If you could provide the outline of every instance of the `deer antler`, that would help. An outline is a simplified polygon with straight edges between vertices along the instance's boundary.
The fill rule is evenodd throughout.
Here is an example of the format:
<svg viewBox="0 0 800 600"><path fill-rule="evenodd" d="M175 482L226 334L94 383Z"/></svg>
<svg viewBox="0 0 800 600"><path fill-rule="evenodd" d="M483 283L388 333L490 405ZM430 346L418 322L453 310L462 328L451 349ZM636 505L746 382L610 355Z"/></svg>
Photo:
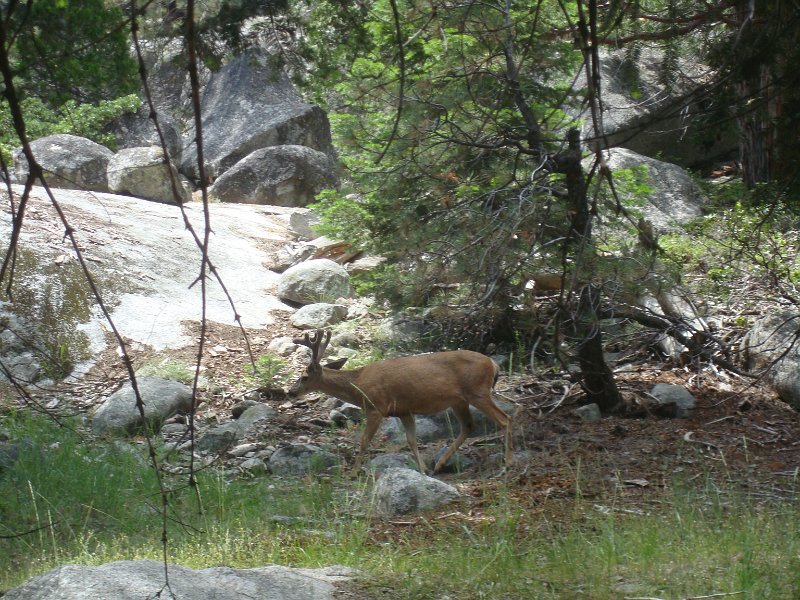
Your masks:
<svg viewBox="0 0 800 600"><path fill-rule="evenodd" d="M293 341L296 344L305 346L310 348L312 352L311 367L320 366L321 359L330 341L331 335L331 331L316 330L312 337L306 332L303 338L294 338Z"/></svg>

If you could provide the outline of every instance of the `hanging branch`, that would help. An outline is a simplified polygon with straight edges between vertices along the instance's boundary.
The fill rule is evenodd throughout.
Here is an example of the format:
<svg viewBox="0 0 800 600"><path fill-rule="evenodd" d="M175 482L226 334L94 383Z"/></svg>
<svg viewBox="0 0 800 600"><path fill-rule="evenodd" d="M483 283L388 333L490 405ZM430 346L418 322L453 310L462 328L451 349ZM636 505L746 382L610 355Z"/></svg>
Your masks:
<svg viewBox="0 0 800 600"><path fill-rule="evenodd" d="M64 237L68 238L93 297L101 311L118 345L123 363L128 373L136 402L136 406L143 423L146 423L144 405L136 378L132 360L125 341L117 328L89 269L73 228L68 221L63 210L43 176L43 169L34 156L27 135L24 121L9 60L5 27L0 25L0 69L5 87L4 94L8 103L16 133L29 167L29 174L25 184L25 189L13 225L11 239L6 258L0 271L0 278L4 277L9 263L13 262L23 222L27 202L34 182L40 181L64 228ZM167 557L167 538L166 521L168 502L168 491L162 478L154 442L149 431L145 428L145 439L151 464L157 483L161 499L163 523L162 534L162 548L165 562ZM169 587L168 577L165 585Z"/></svg>
<svg viewBox="0 0 800 600"><path fill-rule="evenodd" d="M390 0L395 28L396 40L398 51L398 56L399 78L398 84L399 88L398 101L393 128L382 152L375 160L376 165L382 161L389 149L397 134L404 105L405 83L405 46L403 40L399 13L396 0Z"/></svg>

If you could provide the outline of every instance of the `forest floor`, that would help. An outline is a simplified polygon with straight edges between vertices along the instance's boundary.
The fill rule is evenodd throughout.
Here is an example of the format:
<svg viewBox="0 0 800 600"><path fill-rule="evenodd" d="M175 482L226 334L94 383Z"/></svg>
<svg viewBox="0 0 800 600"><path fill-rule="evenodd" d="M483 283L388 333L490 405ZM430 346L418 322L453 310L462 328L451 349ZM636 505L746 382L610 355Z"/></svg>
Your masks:
<svg viewBox="0 0 800 600"><path fill-rule="evenodd" d="M704 505L711 498L744 498L753 504L794 503L800 498L800 416L763 384L707 366L701 370L647 360L641 352L637 361L616 366L618 387L630 409L627 416L607 415L595 422L585 422L575 411L584 401L583 390L566 375L550 371L535 376L527 372L502 375L495 389L496 397L514 404L513 436L516 464L502 473L502 438L498 435L469 439L459 451L474 461L462 472L436 475L459 489L464 501L435 512L384 519L368 518L366 538L375 554L402 546L413 556L436 544L443 531L477 538L498 519L498 505L511 507L524 516L514 535L561 539L562 531L596 528L596 516L610 515L615 519L643 515L649 524L674 512L678 491L700 489ZM230 420L232 407L253 392L253 382L247 379L248 351L238 328L208 323L202 374L208 381L206 389L199 391L197 417L200 429ZM346 464L352 463L362 425L336 429L328 424L330 406L315 394L289 401L281 392L261 399L277 412L277 427L270 430L270 444L305 442L335 448ZM76 410L88 415L128 377L111 343L85 378L62 389L58 396L44 392L36 398L43 406L66 415ZM402 584L383 568L338 589L338 597L348 600L383 598L430 597L402 593ZM697 405L688 418L673 418L648 409L653 406L649 392L656 383L682 384L697 398ZM566 585L567 576L544 572L533 584L563 591L536 597L639 598L642 594L617 593L616 578L609 593L579 594L586 586L580 580ZM135 367L165 360L190 365L196 360L196 349L156 353L144 346L132 344L130 349ZM290 326L281 323L248 335L253 356L265 355L273 337L297 334ZM407 449L378 438L372 444L370 455ZM224 456L213 463L229 476L236 471L236 458ZM446 441L419 445L427 461ZM295 359L290 366L295 375L306 367ZM350 480L335 478L335 485L349 490ZM636 577L624 576L619 584L640 583ZM704 581L684 584L703 589ZM518 592L505 597L531 597Z"/></svg>
<svg viewBox="0 0 800 600"><path fill-rule="evenodd" d="M584 422L574 411L583 401L582 389L563 374L536 375L524 374L502 375L495 389L496 398L514 403L513 438L517 461L504 478L495 477L501 468L502 440L500 436L469 439L459 451L473 459L473 465L460 474L440 474L466 492L483 493L492 482L503 486L520 502L533 508L551 499L580 497L615 498L615 503L631 510L646 510L650 504L659 504L677 481L733 484L754 499L797 498L800 493L800 414L784 403L766 385L709 367L703 370L642 361L629 364L617 374L617 381L632 416L605 416L597 422ZM248 393L246 345L238 328L209 323L203 373L210 382L209 391L199 391L198 419L208 424L230 420L230 409ZM314 394L290 402L278 392L263 400L280 414L277 442L345 443L352 461L361 427L337 430L325 425L330 409ZM128 378L115 351L107 349L87 377L71 387L73 396L87 412ZM688 418L670 418L647 409L653 405L649 392L656 383L682 384L697 398L697 405ZM251 334L248 341L255 357L266 354L269 341L280 335L297 335L289 325L277 324L269 330ZM139 366L155 359L145 346L133 350L134 363ZM375 438L370 455L388 451L406 451L405 447L388 447L385 440ZM195 349L186 349L170 357L190 365L195 358ZM419 445L427 461L444 441ZM306 365L300 363L291 365L298 375Z"/></svg>

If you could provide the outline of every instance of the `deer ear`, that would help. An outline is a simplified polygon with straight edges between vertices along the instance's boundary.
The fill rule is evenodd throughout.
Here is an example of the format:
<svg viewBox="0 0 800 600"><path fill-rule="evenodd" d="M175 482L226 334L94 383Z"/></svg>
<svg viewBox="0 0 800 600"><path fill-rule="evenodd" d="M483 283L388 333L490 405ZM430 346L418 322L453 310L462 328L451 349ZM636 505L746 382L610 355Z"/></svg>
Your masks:
<svg viewBox="0 0 800 600"><path fill-rule="evenodd" d="M348 359L346 358L342 358L328 363L324 365L325 368L337 370L341 369L344 365Z"/></svg>

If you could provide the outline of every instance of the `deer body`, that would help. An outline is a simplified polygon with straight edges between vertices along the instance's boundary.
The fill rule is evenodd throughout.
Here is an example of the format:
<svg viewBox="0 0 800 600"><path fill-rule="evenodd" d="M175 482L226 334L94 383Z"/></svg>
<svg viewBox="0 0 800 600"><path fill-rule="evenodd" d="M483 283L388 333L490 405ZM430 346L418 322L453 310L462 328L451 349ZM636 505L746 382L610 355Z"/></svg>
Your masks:
<svg viewBox="0 0 800 600"><path fill-rule="evenodd" d="M366 422L354 468L358 472L365 453L381 422L388 416L398 417L403 425L408 443L422 472L426 470L417 448L414 415L432 415L452 407L461 427L460 434L434 467L434 472L440 470L470 434L474 426L468 406L473 405L505 430L505 463L510 465L512 454L510 418L494 402L491 394L499 369L492 359L476 352L462 350L396 358L376 362L354 370L342 371L321 365L319 361L330 337L329 332L321 351L323 332L318 331L311 340L308 335L294 341L312 348L312 361L306 373L290 388L289 395L296 396L312 391L320 391L359 406L366 412Z"/></svg>

